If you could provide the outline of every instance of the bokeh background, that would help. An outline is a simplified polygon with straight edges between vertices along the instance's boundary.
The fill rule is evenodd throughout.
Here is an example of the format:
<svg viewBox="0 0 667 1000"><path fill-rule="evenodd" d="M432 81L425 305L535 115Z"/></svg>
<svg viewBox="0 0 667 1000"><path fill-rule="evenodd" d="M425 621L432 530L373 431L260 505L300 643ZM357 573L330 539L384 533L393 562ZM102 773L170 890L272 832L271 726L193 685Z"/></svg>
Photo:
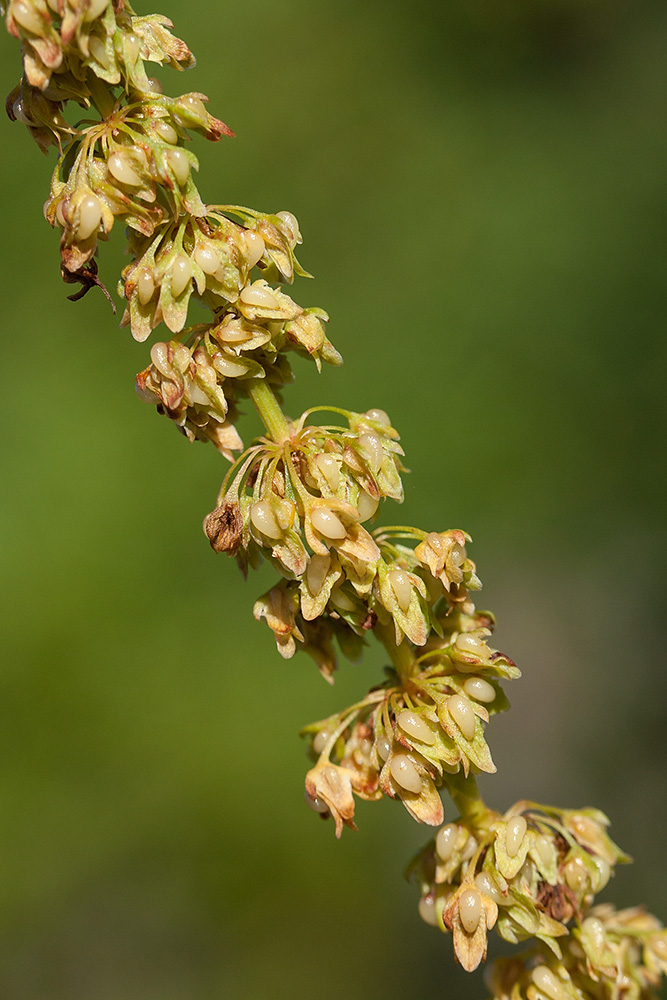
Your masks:
<svg viewBox="0 0 667 1000"><path fill-rule="evenodd" d="M503 809L522 796L571 806L595 804L611 814L615 838L637 858L604 893L624 906L640 901L667 916L665 873L664 491L667 220L667 9L647 0L355 0L244 0L187 5L167 0L161 6L200 58L188 77L161 74L170 93L200 89L239 136L213 147L197 141L204 199L295 212L305 237L301 259L317 280L294 289L298 301L325 306L346 367L318 375L303 363L287 398L291 413L319 402L387 409L401 433L411 469L401 520L435 528L462 527L471 532L486 605L499 615L498 643L525 671L510 693L514 710L491 725L490 742L499 773L482 784L491 804ZM2 668L0 674L0 996L18 1000L247 1000L485 997L483 982L454 968L448 941L418 921L415 890L403 881L403 865L428 836L397 803L359 806L359 833L346 832L341 843L302 803L304 755L298 729L350 702L378 678L383 658L372 650L363 665L344 665L330 690L306 657L280 661L267 628L252 621L252 600L271 584L270 571L242 582L233 563L210 552L199 525L214 503L224 464L211 447L191 446L133 394L133 374L146 364L147 348L133 343L98 293L72 305L59 279L57 239L40 216L52 167L18 124L1 123L3 392L2 461ZM6 93L18 77L18 46L5 35L0 38L0 81ZM112 287L123 260L120 239L103 250L101 274ZM258 421L248 413L244 433L255 434Z"/></svg>

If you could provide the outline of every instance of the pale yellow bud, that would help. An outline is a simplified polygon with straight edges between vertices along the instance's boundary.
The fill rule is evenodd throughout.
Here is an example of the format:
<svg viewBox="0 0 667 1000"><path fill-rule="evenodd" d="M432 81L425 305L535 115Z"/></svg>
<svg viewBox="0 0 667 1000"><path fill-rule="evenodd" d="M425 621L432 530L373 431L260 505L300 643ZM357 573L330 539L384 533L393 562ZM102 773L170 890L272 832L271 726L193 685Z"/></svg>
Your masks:
<svg viewBox="0 0 667 1000"><path fill-rule="evenodd" d="M418 715L414 712L404 708L398 715L396 720L401 729L408 735L428 745L432 745L436 742L436 738L435 734L429 725Z"/></svg>
<svg viewBox="0 0 667 1000"><path fill-rule="evenodd" d="M116 151L110 155L107 164L109 173L117 180L121 183L130 186L140 186L143 180L135 169L132 160L125 153Z"/></svg>
<svg viewBox="0 0 667 1000"><path fill-rule="evenodd" d="M169 271L171 278L171 293L176 298L181 295L188 285L192 277L192 264L190 258L184 254L178 254L170 266Z"/></svg>
<svg viewBox="0 0 667 1000"><path fill-rule="evenodd" d="M498 905L502 904L505 900L495 881L489 873L485 871L481 871L475 877L475 883L480 892L492 899Z"/></svg>
<svg viewBox="0 0 667 1000"><path fill-rule="evenodd" d="M491 655L491 650L481 638L465 633L461 633L457 638L455 643L456 647L464 653L474 655L481 658L485 658Z"/></svg>
<svg viewBox="0 0 667 1000"><path fill-rule="evenodd" d="M240 293L240 300L247 305L273 310L279 308L279 302L275 295L268 289L260 286L246 286Z"/></svg>
<svg viewBox="0 0 667 1000"><path fill-rule="evenodd" d="M217 355L214 359L213 363L216 370L225 377L232 378L239 377L247 373L249 367L242 361L221 355Z"/></svg>
<svg viewBox="0 0 667 1000"><path fill-rule="evenodd" d="M265 244L261 235L254 231L246 229L243 233L243 237L246 248L246 253L247 267L253 268L262 257L265 251Z"/></svg>
<svg viewBox="0 0 667 1000"><path fill-rule="evenodd" d="M377 510L379 502L364 490L360 489L356 504L360 519L363 522L373 517Z"/></svg>
<svg viewBox="0 0 667 1000"><path fill-rule="evenodd" d="M88 239L91 235L97 231L102 218L102 204L98 198L94 195L89 195L83 199L79 205L79 221L77 229L77 235L79 239L84 240Z"/></svg>
<svg viewBox="0 0 667 1000"><path fill-rule="evenodd" d="M370 469L373 473L377 473L381 467L383 459L383 451L381 438L374 431L368 431L361 434L358 439L359 448L366 460Z"/></svg>
<svg viewBox="0 0 667 1000"><path fill-rule="evenodd" d="M535 986L551 1000L565 1000L569 996L562 983L547 966L541 965L532 970L531 977Z"/></svg>
<svg viewBox="0 0 667 1000"><path fill-rule="evenodd" d="M179 185L182 186L186 183L190 173L190 163L185 151L181 149L172 149L167 152L167 160L172 171Z"/></svg>
<svg viewBox="0 0 667 1000"><path fill-rule="evenodd" d="M415 793L421 792L422 786L422 781L419 773L415 765L406 754L397 754L392 757L390 765L391 774L396 783L406 790Z"/></svg>
<svg viewBox="0 0 667 1000"><path fill-rule="evenodd" d="M407 574L400 570L393 570L388 573L388 579L394 594L399 605L403 612L407 612L410 605L413 589L412 584Z"/></svg>
<svg viewBox="0 0 667 1000"><path fill-rule="evenodd" d="M44 28L44 21L32 4L26 0L15 0L11 7L11 13L21 28L36 35L42 35Z"/></svg>
<svg viewBox="0 0 667 1000"><path fill-rule="evenodd" d="M277 539L281 537L283 533L279 526L273 510L270 504L265 500L260 500L252 505L250 511L250 515L252 523L257 530L268 537L273 539Z"/></svg>
<svg viewBox="0 0 667 1000"><path fill-rule="evenodd" d="M154 130L160 137L164 141L173 145L175 145L178 141L178 134L171 124L169 122L162 120L156 120L153 125Z"/></svg>
<svg viewBox="0 0 667 1000"><path fill-rule="evenodd" d="M455 850L459 833L459 827L455 824L450 823L442 827L436 835L435 844L435 849L439 857L443 862L447 862L450 858Z"/></svg>
<svg viewBox="0 0 667 1000"><path fill-rule="evenodd" d="M147 268L142 268L137 275L136 284L137 292L139 300L142 305L146 305L152 298L155 290L155 284L152 272Z"/></svg>
<svg viewBox="0 0 667 1000"><path fill-rule="evenodd" d="M475 700L486 704L494 701L496 697L496 689L488 682L482 678L472 677L466 680L464 684L464 689L467 695Z"/></svg>
<svg viewBox="0 0 667 1000"><path fill-rule="evenodd" d="M340 482L340 468L339 464L331 454L324 453L316 456L315 461L318 469L325 479L332 492L336 491Z"/></svg>
<svg viewBox="0 0 667 1000"><path fill-rule="evenodd" d="M366 416L376 423L386 426L391 426L391 422L387 413L381 409L374 408L366 411Z"/></svg>
<svg viewBox="0 0 667 1000"><path fill-rule="evenodd" d="M505 844L507 855L511 858L515 857L519 852L523 843L527 830L527 824L526 819L522 816L515 816L507 820L505 834Z"/></svg>
<svg viewBox="0 0 667 1000"><path fill-rule="evenodd" d="M90 22L98 18L106 9L109 3L109 0L89 0L89 5L83 16L84 21Z"/></svg>
<svg viewBox="0 0 667 1000"><path fill-rule="evenodd" d="M311 520L314 529L326 538L335 541L339 541L345 538L347 534L345 527L336 514L327 508L323 507L317 507L312 511Z"/></svg>
<svg viewBox="0 0 667 1000"><path fill-rule="evenodd" d="M464 891L461 895L459 901L459 914L462 926L467 933L472 935L478 927L482 911L482 903L480 894L476 889L471 888Z"/></svg>
<svg viewBox="0 0 667 1000"><path fill-rule="evenodd" d="M449 713L461 732L465 739L472 740L474 736L476 727L476 717L470 702L464 697L460 695L452 695L447 702L447 706Z"/></svg>

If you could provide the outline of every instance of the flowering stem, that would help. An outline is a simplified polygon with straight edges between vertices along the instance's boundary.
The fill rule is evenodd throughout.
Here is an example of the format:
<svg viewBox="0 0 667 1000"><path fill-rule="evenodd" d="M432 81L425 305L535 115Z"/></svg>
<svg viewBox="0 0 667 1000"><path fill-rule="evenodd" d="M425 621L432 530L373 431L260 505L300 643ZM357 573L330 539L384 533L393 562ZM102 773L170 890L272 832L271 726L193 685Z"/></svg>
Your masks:
<svg viewBox="0 0 667 1000"><path fill-rule="evenodd" d="M460 772L447 777L447 790L454 804L459 810L462 819L475 828L487 829L493 816L492 811L485 805L478 788L475 776L471 772L466 776Z"/></svg>
<svg viewBox="0 0 667 1000"><path fill-rule="evenodd" d="M279 444L283 443L290 437L291 431L290 426L284 415L276 397L266 380L255 380L247 391L270 436Z"/></svg>
<svg viewBox="0 0 667 1000"><path fill-rule="evenodd" d="M393 624L383 625L379 623L373 628L377 638L382 643L389 654L402 684L412 677L415 671L415 660L414 653L406 639L397 647L395 639Z"/></svg>

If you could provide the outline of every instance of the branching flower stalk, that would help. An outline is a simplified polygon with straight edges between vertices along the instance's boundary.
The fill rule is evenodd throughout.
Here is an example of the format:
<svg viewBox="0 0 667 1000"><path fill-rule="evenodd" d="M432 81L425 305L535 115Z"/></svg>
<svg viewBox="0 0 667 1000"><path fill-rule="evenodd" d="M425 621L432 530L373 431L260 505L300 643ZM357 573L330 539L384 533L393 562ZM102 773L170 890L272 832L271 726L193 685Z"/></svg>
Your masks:
<svg viewBox="0 0 667 1000"><path fill-rule="evenodd" d="M124 0L12 0L3 7L8 31L22 42L23 78L7 99L9 118L24 124L44 152L54 146L58 155L45 208L46 220L59 231L62 276L81 286L74 299L100 283L95 253L119 220L127 227L129 260L117 289L127 303L122 321L140 343L164 322L171 339L152 344L149 365L137 377L137 392L192 440L210 441L231 464L204 529L214 551L235 557L243 573L267 559L281 578L254 606L255 619L267 621L283 658L306 651L331 682L338 653L356 660L371 635L383 645L390 660L385 679L357 702L303 730L312 766L305 779L306 802L341 833L345 825L354 829L355 800L395 799L435 833L408 869L420 892L419 913L426 922L451 935L456 959L469 971L485 959L490 929L509 942L530 942L524 952L491 964L486 983L495 1000L630 1000L653 997L667 966L667 931L641 907L618 912L609 904L593 905L618 863L630 860L607 835L608 819L595 808L563 809L522 800L500 814L485 805L474 776L495 771L485 732L492 716L510 707L502 685L521 676L511 659L491 645L494 615L477 609L473 599L481 585L468 551L469 536L461 530L428 530L402 525L373 527L384 500L402 502L402 448L387 412L315 406L291 422L281 410L281 390L292 378L288 352L336 366L343 360L326 335L327 314L318 307L302 307L281 289L305 273L294 254L301 237L295 216L203 202L193 179L199 162L185 145L193 131L213 141L234 133L208 111L203 93L166 97L145 64L187 69L195 60L163 15L138 16ZM236 426L243 400L251 399L266 431L245 448ZM207 321L187 325L193 297L206 309ZM443 788L459 810L459 817L444 823ZM69 104L84 110L74 124L64 114Z"/></svg>

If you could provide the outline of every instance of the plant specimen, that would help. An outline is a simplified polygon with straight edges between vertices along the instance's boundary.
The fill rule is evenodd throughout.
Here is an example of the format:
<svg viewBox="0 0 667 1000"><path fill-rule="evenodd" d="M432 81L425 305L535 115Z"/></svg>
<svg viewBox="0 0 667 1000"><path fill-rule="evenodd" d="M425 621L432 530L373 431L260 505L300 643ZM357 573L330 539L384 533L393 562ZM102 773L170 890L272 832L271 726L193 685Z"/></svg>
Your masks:
<svg viewBox="0 0 667 1000"><path fill-rule="evenodd" d="M100 285L95 254L118 220L127 226L129 260L118 289L126 304L123 322L141 343L164 323L171 338L152 344L149 365L136 377L139 394L192 440L210 441L231 464L204 529L214 551L235 557L244 573L268 559L281 578L255 605L254 614L271 628L283 658L307 651L327 681L332 679L339 653L354 660L373 637L383 645L390 663L384 680L353 704L303 730L312 766L305 777L306 802L340 833L354 824L355 800L399 799L413 818L437 831L408 869L419 890L419 912L425 921L451 934L456 958L470 972L484 960L490 929L512 943L530 942L517 957L496 961L488 972L492 996L535 999L652 997L667 964L667 933L642 907L619 912L593 903L618 863L629 859L608 838L606 816L594 809L562 809L521 800L501 815L484 805L474 775L495 770L485 733L493 715L509 708L502 684L520 677L515 663L491 645L494 617L473 603L480 584L465 532L392 525L384 501L402 502L402 449L387 412L371 408L360 414L334 406L314 406L292 422L281 411L281 393L292 377L289 351L331 366L342 360L326 334L328 316L321 308L299 306L283 289L304 273L294 253L302 238L291 212L265 213L239 206L203 203L193 179L198 163L185 144L194 131L215 142L232 131L209 113L199 92L170 99L145 69L150 62L186 69L194 58L163 16L140 17L123 0L12 0L6 6L7 28L22 41L24 76L7 103L10 118L25 124L42 149L56 148L58 157L44 214L60 233L62 278L80 286L73 299ZM265 434L245 447L236 428L241 406L249 398L264 423ZM446 824L439 790L447 790L460 815ZM206 321L189 325L192 298L205 308ZM73 123L65 112L68 104L82 107L84 118Z"/></svg>

